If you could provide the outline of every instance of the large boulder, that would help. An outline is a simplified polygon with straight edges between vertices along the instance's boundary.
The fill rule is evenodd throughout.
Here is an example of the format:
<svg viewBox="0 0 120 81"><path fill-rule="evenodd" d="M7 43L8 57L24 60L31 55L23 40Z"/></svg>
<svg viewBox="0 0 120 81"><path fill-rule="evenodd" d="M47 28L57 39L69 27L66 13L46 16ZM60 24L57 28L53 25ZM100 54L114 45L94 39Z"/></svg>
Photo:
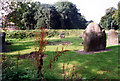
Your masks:
<svg viewBox="0 0 120 81"><path fill-rule="evenodd" d="M104 28L103 28L98 24L94 22L93 22L89 24L83 33L82 38L83 39L84 51L88 52L89 51L93 51L104 50L106 47L106 34Z"/></svg>
<svg viewBox="0 0 120 81"><path fill-rule="evenodd" d="M119 41L117 32L113 29L111 29L110 31L109 29L108 35L108 39L107 44L110 45L118 45Z"/></svg>

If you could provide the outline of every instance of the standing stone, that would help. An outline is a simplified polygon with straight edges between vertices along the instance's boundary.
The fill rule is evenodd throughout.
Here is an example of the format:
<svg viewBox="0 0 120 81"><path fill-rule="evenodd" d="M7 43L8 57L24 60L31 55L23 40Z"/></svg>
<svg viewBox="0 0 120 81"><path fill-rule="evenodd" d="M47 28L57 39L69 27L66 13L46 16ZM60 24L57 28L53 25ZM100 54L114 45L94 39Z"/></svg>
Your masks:
<svg viewBox="0 0 120 81"><path fill-rule="evenodd" d="M0 54L2 51L2 31L0 29Z"/></svg>
<svg viewBox="0 0 120 81"><path fill-rule="evenodd" d="M118 39L118 35L116 31L114 29L110 29L112 30L109 30L108 35L108 43L106 44L111 45L118 45L119 41Z"/></svg>
<svg viewBox="0 0 120 81"><path fill-rule="evenodd" d="M1 31L0 29L0 52L5 52L6 50L6 46L5 39L6 33Z"/></svg>
<svg viewBox="0 0 120 81"><path fill-rule="evenodd" d="M65 33L63 32L61 33L60 34L60 38L65 38Z"/></svg>
<svg viewBox="0 0 120 81"><path fill-rule="evenodd" d="M89 24L83 33L82 38L83 39L84 51L88 52L89 51L93 51L104 50L106 47L106 34L104 28L103 28L98 24L93 22Z"/></svg>

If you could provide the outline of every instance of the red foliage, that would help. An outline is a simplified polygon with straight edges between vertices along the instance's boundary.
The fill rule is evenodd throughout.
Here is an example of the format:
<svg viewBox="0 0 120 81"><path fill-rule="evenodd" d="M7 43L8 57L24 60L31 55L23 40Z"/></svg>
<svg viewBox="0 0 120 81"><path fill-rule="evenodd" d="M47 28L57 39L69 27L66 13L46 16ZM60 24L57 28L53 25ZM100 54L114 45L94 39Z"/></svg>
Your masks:
<svg viewBox="0 0 120 81"><path fill-rule="evenodd" d="M43 59L45 50L47 43L47 42L46 38L47 34L45 30L45 28L40 28L40 31L36 32L36 39L35 44L38 44L39 46L39 50L35 52L35 59L37 63L37 77L40 78L41 76L41 80L45 80L44 79L43 73L45 72L42 72L43 63ZM58 60L58 57L62 56L62 54L67 54L64 52L68 52L70 50L63 50L63 47L61 51L58 51L58 47L56 53L54 53L53 57L52 55L48 66L51 70L52 64L52 63ZM37 50L36 47L35 50Z"/></svg>
<svg viewBox="0 0 120 81"><path fill-rule="evenodd" d="M58 61L58 58L63 55L62 54L66 54L65 52L71 51L70 50L63 50L63 47L61 51L58 51L58 47L55 53L53 54L53 56L51 56L50 62L49 62L49 66L51 70L51 67L53 62ZM52 58L53 57L53 58Z"/></svg>
<svg viewBox="0 0 120 81"><path fill-rule="evenodd" d="M38 79L40 76L42 81L44 78L42 72L43 60L45 49L45 47L47 43L46 38L47 34L46 33L45 28L40 28L40 31L36 32L36 39L35 44L38 44L39 46L39 52L38 50L35 54L35 59L37 63L37 68L38 72L37 70L37 75Z"/></svg>

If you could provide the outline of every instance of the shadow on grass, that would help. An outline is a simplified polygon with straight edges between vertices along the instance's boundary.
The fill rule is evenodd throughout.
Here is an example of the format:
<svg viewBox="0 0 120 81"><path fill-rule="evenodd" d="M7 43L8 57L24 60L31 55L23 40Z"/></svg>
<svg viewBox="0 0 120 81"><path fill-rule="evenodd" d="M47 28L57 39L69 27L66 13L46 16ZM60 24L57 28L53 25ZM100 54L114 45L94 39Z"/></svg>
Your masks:
<svg viewBox="0 0 120 81"><path fill-rule="evenodd" d="M63 63L64 63L64 59L66 64L67 63L69 62L69 63L68 67L70 64L70 66L74 65L77 66L77 73L80 77L88 79L120 79L118 73L118 47L120 46L111 46L106 48L111 49L112 49L112 51L104 52L93 54L87 55L83 55L72 51L67 53L67 54L60 57L59 60L60 61L58 61L53 65L55 66L51 72L56 72L56 75L61 69L61 73L62 72L61 68L64 67L60 64ZM57 76L57 75L53 77L59 78ZM51 52L47 52L45 53L49 53ZM45 76L49 76L48 74ZM71 57L71 61L70 59ZM59 72L58 74L60 74ZM70 70L70 67L69 68ZM62 73L61 74L62 76Z"/></svg>
<svg viewBox="0 0 120 81"><path fill-rule="evenodd" d="M75 57L74 60L75 61L80 62L78 63L82 63L83 66L87 68L84 69L86 69L87 77L90 78L94 77L95 79L95 77L99 79L99 78L118 79L119 75L118 77L118 59L119 59L118 56L119 52L118 51L119 46L118 45L116 46L111 46L106 48L111 49L113 50L111 51L98 53L90 55L80 55L80 54Z"/></svg>
<svg viewBox="0 0 120 81"><path fill-rule="evenodd" d="M62 75L62 67L64 67L60 64L63 63L69 63L68 66L74 65L77 66L77 73L79 76L80 77L88 79L106 79L104 78L109 79L120 79L118 75L118 52L119 54L118 50L120 46L109 46L111 47L107 47L107 49L112 49L112 51L104 52L93 54L84 55L74 52L75 51L67 52L66 54L59 57L58 62L57 60L54 64L53 62L53 66L51 72L49 69L47 72L44 76L47 78L54 79L61 79ZM54 52L48 51L47 51L44 53L48 55L48 57L44 59L44 62L45 68L48 64L49 66L50 59ZM18 45L17 48L18 46L17 50L15 47L14 50L14 51L19 50L28 49L30 48L26 48L29 46L26 46ZM27 62L23 60L23 66L20 68L26 68L27 66ZM30 46L32 46L33 42L33 41L31 42L24 42L27 43L31 44ZM30 68L33 67L34 69L34 66L30 66L29 64ZM24 47L20 49L19 46Z"/></svg>
<svg viewBox="0 0 120 81"><path fill-rule="evenodd" d="M10 52L19 51L26 50L27 49L31 49L28 47L33 46L34 46L34 41L26 42L19 42L18 40L18 42L14 44L14 43L11 45L7 45L7 49L11 50L10 51Z"/></svg>
<svg viewBox="0 0 120 81"><path fill-rule="evenodd" d="M16 45L12 46L7 46L7 49L11 50L9 51L11 52L24 50L29 49L29 48L24 47L26 46L20 45Z"/></svg>
<svg viewBox="0 0 120 81"><path fill-rule="evenodd" d="M26 39L25 41L23 40L18 41L20 40L13 40L9 41L14 44L11 45L9 45L8 44L7 49L12 50L10 52L20 51L28 49L30 49L30 47L34 47L35 43L34 41L30 41ZM62 39L52 40L48 40L48 43L55 43L55 44L59 42L66 41L72 42L73 44L71 45L79 46L79 44L82 40L80 39L82 38L75 37L73 38L68 38ZM80 42L78 42L79 40ZM15 42L14 43L14 41L15 41Z"/></svg>

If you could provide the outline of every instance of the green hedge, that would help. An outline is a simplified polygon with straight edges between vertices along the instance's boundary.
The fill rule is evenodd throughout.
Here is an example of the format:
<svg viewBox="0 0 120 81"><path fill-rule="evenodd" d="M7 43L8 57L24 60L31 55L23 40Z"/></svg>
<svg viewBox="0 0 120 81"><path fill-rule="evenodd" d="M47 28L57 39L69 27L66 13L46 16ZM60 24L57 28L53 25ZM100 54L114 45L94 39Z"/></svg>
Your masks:
<svg viewBox="0 0 120 81"><path fill-rule="evenodd" d="M6 34L7 32L6 37L13 38L20 38L21 39L31 37L33 37L37 34L35 32L37 31L24 30L16 30L12 31L7 31Z"/></svg>
<svg viewBox="0 0 120 81"><path fill-rule="evenodd" d="M33 37L36 36L36 31L39 31L37 30L11 30L13 31L9 30L11 31L6 31L6 37L11 38L18 38L16 39L20 38L20 39ZM52 37L59 36L59 35L63 30L65 34L65 36L80 36L81 35L83 30L79 30L75 29L71 30L65 30L61 29L57 30L51 29L49 30L48 28L47 32L47 36L48 38Z"/></svg>

